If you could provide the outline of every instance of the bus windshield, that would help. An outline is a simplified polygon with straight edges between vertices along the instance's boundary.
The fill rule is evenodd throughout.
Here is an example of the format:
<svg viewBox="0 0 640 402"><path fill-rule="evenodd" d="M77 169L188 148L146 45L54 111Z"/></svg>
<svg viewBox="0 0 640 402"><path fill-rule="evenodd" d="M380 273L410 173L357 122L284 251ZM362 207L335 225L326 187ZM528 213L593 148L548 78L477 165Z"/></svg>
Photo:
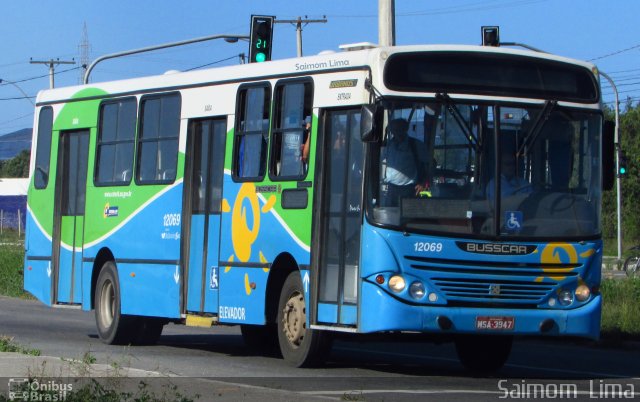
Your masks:
<svg viewBox="0 0 640 402"><path fill-rule="evenodd" d="M368 185L367 216L373 223L409 231L446 234L484 238L580 238L596 236L600 233L599 221L601 192L600 144L602 117L598 112L560 107L554 102L548 101L543 105L525 106L454 101L445 94L439 94L435 102L384 102L385 124L382 140L373 146Z"/></svg>

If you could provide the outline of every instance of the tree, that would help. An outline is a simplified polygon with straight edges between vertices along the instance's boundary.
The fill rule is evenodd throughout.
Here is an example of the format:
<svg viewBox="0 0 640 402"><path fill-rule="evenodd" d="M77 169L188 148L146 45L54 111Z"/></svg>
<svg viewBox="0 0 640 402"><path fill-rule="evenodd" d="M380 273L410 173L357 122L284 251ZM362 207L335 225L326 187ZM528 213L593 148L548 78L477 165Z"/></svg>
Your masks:
<svg viewBox="0 0 640 402"><path fill-rule="evenodd" d="M0 177L7 178L26 178L29 174L30 154L30 150L24 150L13 158L2 162L0 165Z"/></svg>

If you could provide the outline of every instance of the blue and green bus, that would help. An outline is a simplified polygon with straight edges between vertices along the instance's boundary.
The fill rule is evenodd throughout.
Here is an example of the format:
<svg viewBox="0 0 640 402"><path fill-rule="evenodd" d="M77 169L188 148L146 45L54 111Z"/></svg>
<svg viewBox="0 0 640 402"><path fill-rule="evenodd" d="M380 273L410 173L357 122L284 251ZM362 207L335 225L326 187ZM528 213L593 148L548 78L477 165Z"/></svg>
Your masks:
<svg viewBox="0 0 640 402"><path fill-rule="evenodd" d="M544 53L496 47L434 45L385 47L357 44L337 53L69 87L42 91L37 98L27 218L24 288L47 305L95 310L98 335L107 344L155 344L167 322L197 326L238 325L248 346L278 345L285 360L295 366L314 365L326 358L335 334L394 336L416 332L455 342L461 362L470 369L498 369L508 359L514 335L598 338L600 325L601 195L611 180L611 136L605 128L598 70L591 64Z"/></svg>

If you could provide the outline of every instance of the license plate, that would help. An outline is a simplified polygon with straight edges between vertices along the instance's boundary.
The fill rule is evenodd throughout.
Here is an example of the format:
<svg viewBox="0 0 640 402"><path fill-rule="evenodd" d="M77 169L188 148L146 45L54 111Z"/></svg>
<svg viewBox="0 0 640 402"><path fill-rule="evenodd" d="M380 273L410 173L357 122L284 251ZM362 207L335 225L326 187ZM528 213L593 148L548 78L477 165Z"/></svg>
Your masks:
<svg viewBox="0 0 640 402"><path fill-rule="evenodd" d="M476 329L479 330L507 330L505 331L513 330L515 325L515 321L514 317L492 317L484 316L482 317L476 317Z"/></svg>

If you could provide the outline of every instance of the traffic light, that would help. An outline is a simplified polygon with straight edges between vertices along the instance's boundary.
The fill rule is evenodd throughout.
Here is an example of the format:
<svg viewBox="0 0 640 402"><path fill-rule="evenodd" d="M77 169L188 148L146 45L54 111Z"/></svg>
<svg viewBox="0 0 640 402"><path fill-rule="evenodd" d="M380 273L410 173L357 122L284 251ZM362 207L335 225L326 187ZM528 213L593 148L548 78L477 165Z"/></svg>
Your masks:
<svg viewBox="0 0 640 402"><path fill-rule="evenodd" d="M628 171L628 167L627 162L628 164L627 158L623 151L621 149L619 152L618 177L625 177Z"/></svg>
<svg viewBox="0 0 640 402"><path fill-rule="evenodd" d="M251 15L251 31L249 55L249 62L262 62L271 60L272 41L274 16L261 16Z"/></svg>

